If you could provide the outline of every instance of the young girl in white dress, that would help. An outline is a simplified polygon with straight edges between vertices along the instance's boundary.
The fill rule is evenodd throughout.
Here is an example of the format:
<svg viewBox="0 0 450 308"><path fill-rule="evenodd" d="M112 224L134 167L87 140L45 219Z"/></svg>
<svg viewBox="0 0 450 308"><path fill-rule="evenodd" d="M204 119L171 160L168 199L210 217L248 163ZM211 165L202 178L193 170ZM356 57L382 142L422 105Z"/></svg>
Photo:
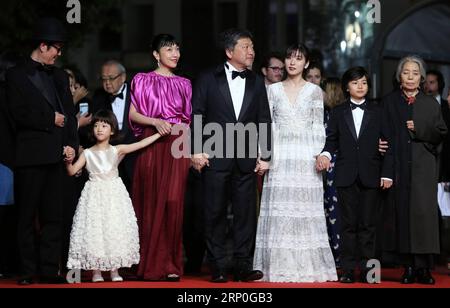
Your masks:
<svg viewBox="0 0 450 308"><path fill-rule="evenodd" d="M323 184L322 175L315 170L315 158L321 151L325 142L325 130L323 122L324 107L321 88L304 80L302 74L308 63L308 49L302 44L287 48L285 65L288 76L287 80L268 86L268 96L273 122L273 156L270 170L266 176L262 192L260 214L258 224L254 262L254 267L264 271L264 280L272 282L321 282L337 280L336 268L328 239L323 199Z"/></svg>
<svg viewBox="0 0 450 308"><path fill-rule="evenodd" d="M75 163L67 162L66 166L69 174L73 176L85 166L89 173L89 178L81 194L74 217L70 240L69 256L67 265L68 269L93 270L92 282L104 282L101 271L110 271L112 282L124 281L118 272L119 267L128 267L139 263L140 258L139 251L139 241L138 228L134 211L130 197L118 173L118 166L125 155L143 148L151 144L159 138L159 133L133 144L114 146L110 145L110 139L118 134L118 126L116 118L112 111L101 110L92 118L93 128L92 133L96 140L96 145L84 151Z"/></svg>

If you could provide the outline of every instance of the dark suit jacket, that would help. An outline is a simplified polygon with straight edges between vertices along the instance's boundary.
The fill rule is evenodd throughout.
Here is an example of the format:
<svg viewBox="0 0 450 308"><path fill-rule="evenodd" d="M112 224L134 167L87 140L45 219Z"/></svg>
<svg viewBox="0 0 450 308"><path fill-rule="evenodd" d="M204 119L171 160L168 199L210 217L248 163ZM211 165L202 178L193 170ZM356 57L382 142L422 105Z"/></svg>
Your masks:
<svg viewBox="0 0 450 308"><path fill-rule="evenodd" d="M120 130L120 139L117 143L124 144L130 144L135 142L136 140L132 131L129 124L129 112L131 103L130 86L131 85L127 84L127 89L126 93L124 114L122 130ZM109 94L103 90L98 90L94 95L92 102L92 112L94 115L97 111L102 110L108 110L112 111L112 108Z"/></svg>
<svg viewBox="0 0 450 308"><path fill-rule="evenodd" d="M58 97L48 94L40 80L35 63L30 59L7 71L6 77L7 85L7 100L13 121L16 127L16 167L52 164L61 162L63 158L63 147L70 144L75 150L78 148L77 121L67 74L63 70L55 68L52 76ZM64 128L55 127L55 104L59 104L63 107L66 118L66 124ZM59 99L59 103L54 101Z"/></svg>
<svg viewBox="0 0 450 308"><path fill-rule="evenodd" d="M337 160L335 165L336 173L335 183L337 187L346 187L351 185L359 178L364 186L371 188L379 187L381 177L393 179L393 160L391 147L389 149L383 158L379 151L379 138L386 140L391 144L389 126L387 118L384 115L383 108L373 103L369 102L364 114L360 130L359 139L357 136L349 100L344 103L334 108L331 113L328 125L329 133L327 137L325 146L323 150L332 154L337 152Z"/></svg>
<svg viewBox="0 0 450 308"><path fill-rule="evenodd" d="M443 182L450 182L450 134L447 134L443 142L441 155L440 156L439 176L439 180ZM442 115L447 127L450 128L450 109L447 101L442 99L441 104Z"/></svg>
<svg viewBox="0 0 450 308"><path fill-rule="evenodd" d="M5 85L4 82L0 83L0 143L1 141L0 150L0 163L7 166L11 168L13 166L14 156L14 152L15 142L14 144L15 132L14 125L8 109L6 98L6 92Z"/></svg>
<svg viewBox="0 0 450 308"><path fill-rule="evenodd" d="M223 63L217 67L203 72L197 79L193 92L192 103L193 107L191 131L192 153L201 153L205 151L196 147L196 143L204 145L205 141L217 134L213 132L201 136L198 131L203 128L206 124L215 123L221 127L225 133L227 124L256 124L258 130L247 134L244 142L238 144L236 137L226 142L226 138L218 139L216 145L212 147L213 151L219 149L221 145L223 149L223 157L210 157L210 168L217 170L231 170L236 162L242 172L249 172L253 171L256 165L256 158L250 156L251 150L257 148L259 124L265 124L268 133L266 141L259 140L260 145L265 143L268 145L263 147L261 155L263 160L270 160L271 152L271 118L266 90L263 79L255 73L250 72L246 80L246 88L241 112L238 119L236 119L231 95ZM234 146L234 154L232 158L224 158L226 151L233 153L231 146ZM237 158L236 152L245 150L245 155L241 158ZM256 140L256 144L250 144L250 140ZM245 149L238 147L240 145L244 145ZM263 151L265 147L268 151Z"/></svg>

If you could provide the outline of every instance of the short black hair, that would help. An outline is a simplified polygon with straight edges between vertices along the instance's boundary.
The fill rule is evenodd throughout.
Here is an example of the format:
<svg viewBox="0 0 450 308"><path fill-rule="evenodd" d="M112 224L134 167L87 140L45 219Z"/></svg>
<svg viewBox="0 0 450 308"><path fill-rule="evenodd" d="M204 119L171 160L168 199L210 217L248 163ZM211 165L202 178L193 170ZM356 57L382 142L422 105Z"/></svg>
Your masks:
<svg viewBox="0 0 450 308"><path fill-rule="evenodd" d="M268 68L270 65L270 60L272 59L276 59L284 63L284 60L282 54L278 52L270 52L264 57L262 63L261 68Z"/></svg>
<svg viewBox="0 0 450 308"><path fill-rule="evenodd" d="M353 67L349 69L343 74L342 81L342 88L344 95L349 99L350 95L348 91L348 84L352 81L358 80L364 77L366 77L369 91L371 88L371 80L369 74L365 68L360 66L356 67Z"/></svg>
<svg viewBox="0 0 450 308"><path fill-rule="evenodd" d="M86 87L84 88L88 89L88 84L87 80L80 70L77 67L73 66L67 66L66 69L70 70L73 74L73 75L75 82L76 83L77 83L81 86Z"/></svg>
<svg viewBox="0 0 450 308"><path fill-rule="evenodd" d="M308 67L308 68L305 69L305 77L309 71L313 69L318 69L321 73L322 76L324 74L322 65L319 62L315 61L311 61Z"/></svg>
<svg viewBox="0 0 450 308"><path fill-rule="evenodd" d="M92 119L91 124L91 128L89 132L89 137L92 141L96 141L94 133L94 125L98 122L103 122L108 124L111 126L111 130L114 134L112 135L110 139L110 143L112 142L116 142L120 139L119 132L119 127L117 119L115 115L112 111L103 109L95 113Z"/></svg>
<svg viewBox="0 0 450 308"><path fill-rule="evenodd" d="M310 52L306 45L302 44L304 43L298 43L300 44L295 44L291 45L286 49L285 58L287 59L294 55L298 52L302 54L305 59L305 62L308 63L309 61Z"/></svg>
<svg viewBox="0 0 450 308"><path fill-rule="evenodd" d="M434 75L437 77L438 87L439 94L442 95L443 91L445 87L445 80L443 74L438 70L428 70L426 73L426 75Z"/></svg>
<svg viewBox="0 0 450 308"><path fill-rule="evenodd" d="M152 48L152 52L154 51L158 52L164 47L168 47L176 45L176 46L180 47L180 43L179 42L173 35L169 34L159 34L154 37L151 47Z"/></svg>
<svg viewBox="0 0 450 308"><path fill-rule="evenodd" d="M247 38L253 41L253 36L251 32L247 30L234 28L233 28L225 30L221 34L220 32L219 38L220 46L224 51L228 50L232 50L237 45L238 41L239 40L243 38Z"/></svg>

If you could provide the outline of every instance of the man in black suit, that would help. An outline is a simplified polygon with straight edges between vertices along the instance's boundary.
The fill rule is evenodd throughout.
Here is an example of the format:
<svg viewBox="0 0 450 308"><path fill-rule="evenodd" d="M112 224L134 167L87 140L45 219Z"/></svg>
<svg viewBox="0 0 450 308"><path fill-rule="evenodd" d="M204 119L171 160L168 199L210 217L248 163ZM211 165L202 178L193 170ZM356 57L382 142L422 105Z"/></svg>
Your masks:
<svg viewBox="0 0 450 308"><path fill-rule="evenodd" d="M103 86L103 90L96 93L93 98L93 114L102 109L113 111L117 118L119 126L119 133L121 138L118 142L122 144L130 144L135 142L136 140L129 125L129 113L131 101L130 88L126 81L127 76L125 67L119 62L114 60L109 60L103 64L101 72L101 78ZM135 154L131 154L126 156L119 166L119 174L123 181L129 193L131 193L131 183L132 185L135 158Z"/></svg>
<svg viewBox="0 0 450 308"><path fill-rule="evenodd" d="M63 70L54 67L55 62L60 55L66 38L66 33L62 24L56 19L49 18L38 21L33 38L34 48L28 60L6 72L8 106L16 128L16 155L15 164L16 202L19 210L18 233L22 277L18 284L25 285L33 283L33 277L40 271L41 282L54 283L65 282L59 275L62 227L62 192L63 162L64 154L69 160L75 156L74 149L78 147L77 130L77 122L67 75ZM39 231L38 250L35 244L35 224L36 214L39 219ZM36 265L38 259L40 266Z"/></svg>
<svg viewBox="0 0 450 308"><path fill-rule="evenodd" d="M255 56L251 33L243 30L231 29L221 34L221 41L228 61L200 75L194 88L192 101L193 107L192 138L193 153L192 164L199 171L203 170L203 184L205 233L207 249L207 257L212 269L212 282L226 282L226 252L227 201L231 199L233 215L233 227L234 247L233 256L235 260L234 273L234 280L239 281L259 280L263 277L263 273L252 268L253 258L252 253L256 229L256 173L263 174L268 170L271 150L271 117L263 79L246 68L252 66ZM221 135L216 130L216 134L199 132L203 127L212 125L225 133L227 125L263 125L267 134L263 134L261 130L250 130L240 144L235 133ZM211 149L206 149L206 139L210 138L217 141ZM258 137L262 149L258 159Z"/></svg>
<svg viewBox="0 0 450 308"><path fill-rule="evenodd" d="M387 149L384 159L378 150L379 139L390 141L389 127L387 120L383 115L383 108L365 100L370 86L369 75L363 67L356 67L347 71L342 78L342 88L348 99L345 103L333 109L330 118L326 143L322 153L317 160L317 169L322 170L328 170L330 166L331 155L337 152L337 160L335 164L336 172L335 184L338 192L338 197L342 243L340 260L344 273L340 279L341 283L354 283L354 270L360 263L361 275L361 281L367 282L367 261L375 257L375 238L376 220L380 199L380 186L384 189L390 188L393 182L393 161L391 149Z"/></svg>

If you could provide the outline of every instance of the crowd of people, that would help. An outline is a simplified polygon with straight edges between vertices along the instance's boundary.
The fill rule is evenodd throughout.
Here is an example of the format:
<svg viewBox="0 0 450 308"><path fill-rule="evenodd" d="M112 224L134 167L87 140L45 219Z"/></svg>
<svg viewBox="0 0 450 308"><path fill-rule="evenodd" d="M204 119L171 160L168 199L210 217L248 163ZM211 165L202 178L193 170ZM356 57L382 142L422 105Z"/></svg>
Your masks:
<svg viewBox="0 0 450 308"><path fill-rule="evenodd" d="M73 67L59 68L55 66L68 39L63 25L56 19L46 18L39 21L32 37L33 51L22 61L9 54L2 55L0 105L1 142L0 179L0 226L1 230L0 277L17 274L19 285L66 282L64 274L69 270L92 271L91 282L104 282L102 272L110 272L110 281L119 282L128 279L179 282L184 274L201 274L205 258L213 283L227 283L231 270L233 281L302 282L356 282L379 283L370 273L372 259L404 267L401 283L435 284L432 274L435 256L441 254L440 216L438 190L449 191L449 151L450 97L443 99L444 79L439 71L427 70L421 57L410 55L400 59L396 73L397 86L380 102L369 100L371 81L369 72L363 67L350 67L341 78L326 77L320 63L303 43L290 46L282 53L271 53L263 60L260 72L254 67L255 53L252 34L248 30L229 29L219 35L225 61L199 74L193 82L176 74L181 54L179 42L171 34L159 34L153 40L151 53L157 68L149 73L138 73L128 84L126 68L117 60L107 60L99 70L103 87L91 95L87 81L79 70ZM239 132L222 135L229 124L258 127L236 138ZM174 155L174 146L190 155Z"/></svg>

